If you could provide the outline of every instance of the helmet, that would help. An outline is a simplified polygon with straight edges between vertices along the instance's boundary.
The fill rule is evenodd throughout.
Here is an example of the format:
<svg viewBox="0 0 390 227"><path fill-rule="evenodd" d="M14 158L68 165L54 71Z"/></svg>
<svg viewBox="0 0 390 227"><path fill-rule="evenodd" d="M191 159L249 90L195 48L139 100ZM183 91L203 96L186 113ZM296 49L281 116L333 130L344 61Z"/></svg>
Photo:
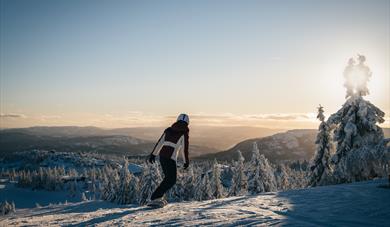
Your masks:
<svg viewBox="0 0 390 227"><path fill-rule="evenodd" d="M186 114L183 113L179 115L177 119L177 121L183 121L187 123L188 125L189 123L189 116Z"/></svg>

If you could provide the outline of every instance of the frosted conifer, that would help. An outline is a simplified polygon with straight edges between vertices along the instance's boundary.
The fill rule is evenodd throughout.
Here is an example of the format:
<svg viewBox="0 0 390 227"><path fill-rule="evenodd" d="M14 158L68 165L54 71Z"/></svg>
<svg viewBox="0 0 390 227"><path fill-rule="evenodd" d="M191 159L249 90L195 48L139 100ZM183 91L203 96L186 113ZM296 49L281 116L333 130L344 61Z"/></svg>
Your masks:
<svg viewBox="0 0 390 227"><path fill-rule="evenodd" d="M158 186L161 180L161 176L157 164L157 162L146 167L141 178L141 184L139 202L142 205L146 204L149 200L152 194Z"/></svg>
<svg viewBox="0 0 390 227"><path fill-rule="evenodd" d="M212 175L212 193L215 199L216 198L222 198L224 195L224 189L221 183L221 176L220 167L216 159L214 161Z"/></svg>
<svg viewBox="0 0 390 227"><path fill-rule="evenodd" d="M321 121L319 129L315 143L316 143L316 152L313 160L311 166L311 175L309 185L314 186L321 183L322 180L327 176L330 165L329 166L330 158L330 153L332 148L332 144L331 139L329 126L325 121L324 111L321 105L318 108L318 113L317 118Z"/></svg>
<svg viewBox="0 0 390 227"><path fill-rule="evenodd" d="M248 187L248 183L247 178L245 174L244 162L244 158L240 150L237 151L238 155L238 161L234 163L234 171L233 175L231 188L229 194L231 196L245 195L247 193Z"/></svg>
<svg viewBox="0 0 390 227"><path fill-rule="evenodd" d="M349 75L347 78L347 100L340 110L330 116L327 122L328 125L334 129L334 140L337 144L335 154L332 158L333 168L332 179L325 183L340 183L370 179L381 175L383 171L379 170L378 166L382 166L389 160L386 156L387 150L386 145L388 141L384 139L383 130L376 124L384 122L384 112L374 105L362 98L369 93L367 86L367 82L371 76L371 72L365 64L365 57L359 54L358 59L358 65L350 64Z"/></svg>

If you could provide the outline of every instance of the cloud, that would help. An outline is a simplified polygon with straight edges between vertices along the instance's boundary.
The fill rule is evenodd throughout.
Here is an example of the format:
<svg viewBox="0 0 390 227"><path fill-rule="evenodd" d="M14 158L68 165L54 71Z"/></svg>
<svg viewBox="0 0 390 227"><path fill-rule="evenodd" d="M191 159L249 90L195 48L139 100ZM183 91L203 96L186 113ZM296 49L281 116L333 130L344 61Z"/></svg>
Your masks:
<svg viewBox="0 0 390 227"><path fill-rule="evenodd" d="M48 121L61 119L62 117L63 116L55 115L41 115L39 118L39 120L44 121Z"/></svg>
<svg viewBox="0 0 390 227"><path fill-rule="evenodd" d="M313 113L294 113L282 114L278 113L274 114L251 114L237 115L229 113L224 113L226 114L214 114L210 115L206 114L190 114L190 118L196 120L222 119L227 120L227 119L234 120L272 120L281 121L286 120L284 121L300 120L298 121L307 120L311 120L315 119L315 114ZM175 118L174 116L169 116L170 119Z"/></svg>
<svg viewBox="0 0 390 227"><path fill-rule="evenodd" d="M318 123L316 119L316 113L284 113L262 114L234 114L230 113L212 114L198 113L196 114L190 114L190 121L194 124L198 125L219 126L255 126L278 127L284 127L291 124L296 124L313 127L316 127ZM176 116L171 115L166 117L168 120L173 121L176 119Z"/></svg>
<svg viewBox="0 0 390 227"><path fill-rule="evenodd" d="M26 116L22 114L2 114L4 113L0 114L0 117L3 118L26 118Z"/></svg>
<svg viewBox="0 0 390 227"><path fill-rule="evenodd" d="M266 120L286 120L290 121L293 120L307 120L311 119L312 114L310 114L292 113L290 114L263 114L251 116L249 116L250 118Z"/></svg>

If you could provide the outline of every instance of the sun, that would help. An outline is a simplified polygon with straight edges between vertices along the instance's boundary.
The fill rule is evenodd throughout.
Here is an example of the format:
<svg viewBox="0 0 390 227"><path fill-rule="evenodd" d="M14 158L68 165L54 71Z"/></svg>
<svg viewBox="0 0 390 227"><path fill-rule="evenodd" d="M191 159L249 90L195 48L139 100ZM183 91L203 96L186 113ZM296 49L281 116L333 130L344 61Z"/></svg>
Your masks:
<svg viewBox="0 0 390 227"><path fill-rule="evenodd" d="M369 90L368 89L367 84L369 80L372 75L372 73L370 69L365 63L366 59L364 55L358 55L357 59L358 63L356 65L356 62L354 58L350 58L346 67L345 66L344 75L345 81L344 85L347 89L347 93L346 97L353 96L364 96L369 94Z"/></svg>

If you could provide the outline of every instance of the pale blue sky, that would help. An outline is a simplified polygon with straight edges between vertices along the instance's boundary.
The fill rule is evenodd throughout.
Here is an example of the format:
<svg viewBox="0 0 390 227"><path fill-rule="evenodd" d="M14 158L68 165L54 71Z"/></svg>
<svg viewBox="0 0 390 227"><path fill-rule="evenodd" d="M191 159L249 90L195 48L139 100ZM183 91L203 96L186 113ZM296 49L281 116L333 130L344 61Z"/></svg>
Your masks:
<svg viewBox="0 0 390 227"><path fill-rule="evenodd" d="M348 58L360 53L367 55L367 63L374 73L370 86L371 95L366 97L389 114L390 90L389 67L390 53L390 6L389 1L167 1L94 1L90 0L42 1L1 0L1 114L21 114L22 118L2 117L2 127L63 124L97 125L106 127L131 126L134 122L125 120L118 122L112 119L137 115L137 120L152 126L155 118L174 115L181 112L197 115L224 115L228 113L238 117L253 114L282 114L314 112L320 102L329 113L337 110L344 101L344 89L342 85L342 71Z"/></svg>

